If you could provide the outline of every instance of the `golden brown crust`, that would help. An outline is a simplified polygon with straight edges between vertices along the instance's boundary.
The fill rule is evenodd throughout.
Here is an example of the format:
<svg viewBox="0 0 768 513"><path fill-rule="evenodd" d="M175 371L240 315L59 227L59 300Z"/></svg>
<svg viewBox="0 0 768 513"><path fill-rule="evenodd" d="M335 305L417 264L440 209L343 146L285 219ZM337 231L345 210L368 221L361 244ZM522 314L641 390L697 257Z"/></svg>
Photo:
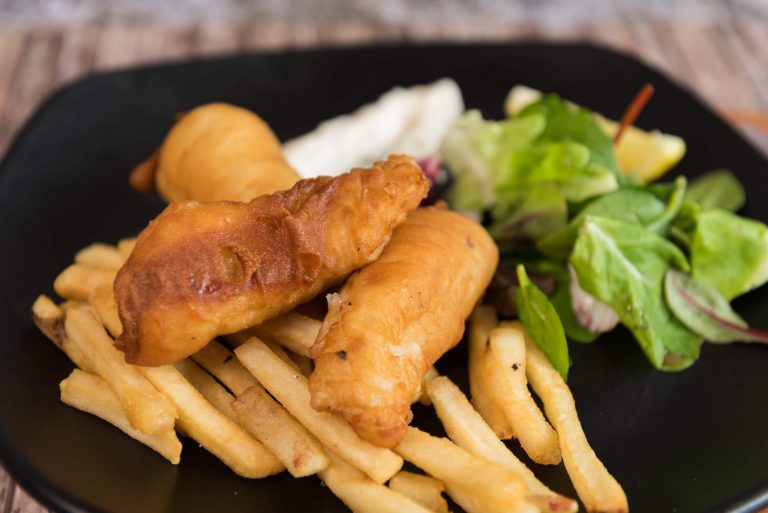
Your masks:
<svg viewBox="0 0 768 513"><path fill-rule="evenodd" d="M401 440L411 419L410 400L419 388L422 377L436 360L462 338L465 320L489 283L498 261L498 250L486 231L477 223L459 214L438 208L424 208L411 213L406 222L398 227L379 258L351 277L338 294L329 296L329 311L312 352L315 359L315 369L309 380L313 408L334 411L346 417L361 437L379 446L392 447Z"/></svg>
<svg viewBox="0 0 768 513"><path fill-rule="evenodd" d="M131 186L139 192L148 192L156 185L160 195L168 202L189 200L204 201L249 201L258 196L289 188L301 178L284 159L279 141L270 128L259 116L245 109L224 103L210 103L198 107L180 116L157 151L133 170L130 179Z"/></svg>
<svg viewBox="0 0 768 513"><path fill-rule="evenodd" d="M190 202L172 203L141 233L134 251L115 279L115 294L124 331L116 341L129 362L141 365L159 365L174 362L193 353L217 335L239 331L288 310L314 296L375 257L394 229L427 193L428 183L417 164L409 157L395 156L368 169L358 169L335 178L324 177L301 181L289 190L257 198L249 203L220 202L204 204Z"/></svg>

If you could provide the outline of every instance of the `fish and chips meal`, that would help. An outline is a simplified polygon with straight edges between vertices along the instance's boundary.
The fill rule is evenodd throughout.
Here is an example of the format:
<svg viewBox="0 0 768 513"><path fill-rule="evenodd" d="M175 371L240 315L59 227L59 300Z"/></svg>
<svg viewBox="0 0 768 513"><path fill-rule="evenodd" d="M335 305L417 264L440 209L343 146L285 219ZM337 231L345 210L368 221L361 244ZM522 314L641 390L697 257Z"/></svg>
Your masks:
<svg viewBox="0 0 768 513"><path fill-rule="evenodd" d="M627 494L588 443L568 384L568 341L589 342L621 323L632 332L651 365L664 371L679 371L695 363L703 342L767 342L768 335L747 325L730 307L730 300L768 281L768 230L763 223L736 215L745 201L743 187L728 170L716 170L688 184L685 179L651 183L682 159L686 146L680 137L631 126L653 90L645 86L619 123L552 95L517 85L506 99L504 121L485 120L478 111L465 111L460 89L451 79L394 90L353 113L322 123L316 130L282 145L265 121L246 109L217 102L180 114L159 148L130 174L130 185L139 192L156 191L169 205L138 234L111 245L96 242L80 251L53 283L61 303L41 295L31 307L35 324L77 367L60 384L61 402L103 419L174 464L180 464L183 436L194 440L240 476L255 480L286 471L296 478L315 475L355 513L448 513L453 503L469 513L575 512L628 513ZM564 465L578 498L551 489L510 449L515 446L538 465ZM467 344L468 391L440 373L441 357L458 344ZM448 437L438 436L412 426L414 402L430 405Z"/></svg>

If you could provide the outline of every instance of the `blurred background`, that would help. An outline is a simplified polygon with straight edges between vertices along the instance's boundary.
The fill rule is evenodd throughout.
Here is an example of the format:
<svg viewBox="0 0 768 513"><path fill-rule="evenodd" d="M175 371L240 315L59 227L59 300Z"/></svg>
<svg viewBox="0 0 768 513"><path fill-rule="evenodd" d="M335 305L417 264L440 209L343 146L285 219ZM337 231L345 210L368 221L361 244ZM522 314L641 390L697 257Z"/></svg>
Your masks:
<svg viewBox="0 0 768 513"><path fill-rule="evenodd" d="M636 55L689 86L721 112L736 122L751 139L768 151L767 137L758 128L768 129L768 0L410 0L187 0L177 1L139 0L0 0L0 156L22 123L51 90L94 71L215 54L324 45L350 45L375 42L454 40L511 41L515 40L586 41L608 46Z"/></svg>
<svg viewBox="0 0 768 513"><path fill-rule="evenodd" d="M189 0L164 2L157 0L0 0L0 156L4 155L15 134L45 97L62 85L93 72L160 62L238 52L390 42L463 41L527 41L590 42L633 54L685 84L736 125L749 138L768 153L768 0L585 0L387 0ZM0 513L29 513L46 511L18 488L0 466Z"/></svg>

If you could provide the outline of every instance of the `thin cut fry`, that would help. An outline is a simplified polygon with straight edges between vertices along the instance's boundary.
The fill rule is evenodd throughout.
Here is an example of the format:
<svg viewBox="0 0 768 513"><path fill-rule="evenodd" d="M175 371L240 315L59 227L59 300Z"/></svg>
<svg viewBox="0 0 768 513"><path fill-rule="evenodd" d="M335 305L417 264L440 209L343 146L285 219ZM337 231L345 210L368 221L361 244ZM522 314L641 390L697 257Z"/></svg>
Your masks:
<svg viewBox="0 0 768 513"><path fill-rule="evenodd" d="M447 489L451 486L460 488L470 493L485 511L510 511L520 503L525 502L524 498L529 488L518 474L496 463L477 457L445 438L432 436L414 427L409 427L404 439L394 450L404 458L445 483Z"/></svg>
<svg viewBox="0 0 768 513"><path fill-rule="evenodd" d="M313 360L307 357L298 354L288 350L283 349L283 350L295 364L300 372L307 378L312 372L314 368L314 364Z"/></svg>
<svg viewBox="0 0 768 513"><path fill-rule="evenodd" d="M115 271L102 269L82 264L76 263L71 265L61 272L54 282L54 289L59 296L69 299L75 299L87 302L94 289L100 286L109 286L111 287L116 275Z"/></svg>
<svg viewBox="0 0 768 513"><path fill-rule="evenodd" d="M500 439L511 439L514 433L511 424L502 409L493 400L486 370L489 360L486 356L488 351L488 342L490 333L498 324L496 313L492 307L484 305L479 305L475 309L471 317L469 336L469 349L468 353L469 367L469 380L471 400L473 405Z"/></svg>
<svg viewBox="0 0 768 513"><path fill-rule="evenodd" d="M468 513L539 513L539 510L532 504L526 500L520 500L512 506L500 508L497 504L487 505L475 491L454 483L445 483L447 495Z"/></svg>
<svg viewBox="0 0 768 513"><path fill-rule="evenodd" d="M320 477L336 496L355 513L430 513L431 511L418 503L383 485L373 482L361 472L349 464L337 455L330 453L331 463L325 470L320 473Z"/></svg>
<svg viewBox="0 0 768 513"><path fill-rule="evenodd" d="M164 394L175 404L179 414L178 424L181 428L210 452L219 458L237 474L249 478L260 478L280 472L283 467L274 455L269 452L263 445L209 403L183 376L175 367L168 365L159 367L141 367L142 373Z"/></svg>
<svg viewBox="0 0 768 513"><path fill-rule="evenodd" d="M132 427L122 409L119 401L105 381L100 377L75 369L68 377L60 383L61 401L80 410L96 416L113 425L132 438L146 445L157 452L173 464L179 464L182 445L173 429L154 435L149 435Z"/></svg>
<svg viewBox="0 0 768 513"><path fill-rule="evenodd" d="M612 513L626 513L628 509L626 496L621 486L607 470L588 443L579 420L571 391L545 355L526 334L525 338L526 350L527 375L531 385L542 401L548 416L552 421L558 433L565 467L580 498L589 512ZM525 333L524 328L518 322L517 326Z"/></svg>
<svg viewBox="0 0 768 513"><path fill-rule="evenodd" d="M494 387L492 391L494 401L501 406L512 425L514 431L524 450L533 461L542 464L560 464L561 457L557 433L549 424L532 397L527 385L525 373L525 344L522 332L511 325L503 324L490 333L490 351L489 378Z"/></svg>
<svg viewBox="0 0 768 513"><path fill-rule="evenodd" d="M292 476L297 478L315 474L328 466L329 460L320 444L315 438L260 386L253 386L240 395L232 405L245 429L263 443L283 464Z"/></svg>
<svg viewBox="0 0 768 513"><path fill-rule="evenodd" d="M200 365L213 375L219 380L237 396L243 393L252 386L259 386L258 382L253 376L240 362L231 351L215 340L213 340L206 346L191 357L196 363Z"/></svg>
<svg viewBox="0 0 768 513"><path fill-rule="evenodd" d="M32 310L34 323L48 339L52 341L57 347L63 351L76 366L90 373L95 373L86 355L74 344L69 339L66 333L64 322L65 316L65 311L54 303L51 299L44 295L39 295L33 305Z"/></svg>
<svg viewBox="0 0 768 513"><path fill-rule="evenodd" d="M354 466L361 470L377 483L384 483L402 467L402 459L390 450L375 446L359 438L348 423L344 419L328 412L314 410L310 405L310 395L306 378L294 370L268 349L262 341L255 337L235 350L235 354L243 364L284 407L324 444Z"/></svg>
<svg viewBox="0 0 768 513"><path fill-rule="evenodd" d="M388 485L391 489L416 502L428 509L437 513L448 513L449 510L447 502L443 496L444 486L440 480L429 476L417 474L405 471L400 471L391 478Z"/></svg>
<svg viewBox="0 0 768 513"><path fill-rule="evenodd" d="M214 407L233 421L239 424L240 422L238 417L231 405L236 398L210 375L190 359L185 359L178 362L174 365L181 373L201 394Z"/></svg>
<svg viewBox="0 0 768 513"><path fill-rule="evenodd" d="M89 301L99 319L105 326L113 337L117 337L122 331L122 326L119 317L117 307L114 296L113 287L111 285L101 285L95 288L91 293L89 297Z"/></svg>
<svg viewBox="0 0 768 513"><path fill-rule="evenodd" d="M529 490L528 501L537 505L543 512L564 512L573 513L578 510L577 502L554 492L543 484L498 438L477 411L473 409L469 401L461 391L449 378L441 376L431 381L428 386L428 391L437 414L451 440L474 455L497 463L517 473L524 479Z"/></svg>
<svg viewBox="0 0 768 513"><path fill-rule="evenodd" d="M273 341L285 346L292 351L303 356L310 357L310 349L314 343L321 326L322 322L294 312L290 312L269 320L248 330L251 334L264 339Z"/></svg>
<svg viewBox="0 0 768 513"><path fill-rule="evenodd" d="M113 342L102 325L88 307L83 305L70 308L66 311L65 326L67 336L86 357L92 367L110 386L119 400L132 426L148 434L159 434L172 429L177 415L173 404L153 387L151 383L144 378L138 368L124 362L122 353L114 347Z"/></svg>
<svg viewBox="0 0 768 513"><path fill-rule="evenodd" d="M123 262L128 259L136 243L137 239L134 237L132 238L126 238L119 241L117 245L117 250L120 254L122 258Z"/></svg>
<svg viewBox="0 0 768 513"><path fill-rule="evenodd" d="M123 265L123 259L116 247L101 243L94 243L82 249L75 254L74 261L79 264L82 264L110 271L116 271Z"/></svg>

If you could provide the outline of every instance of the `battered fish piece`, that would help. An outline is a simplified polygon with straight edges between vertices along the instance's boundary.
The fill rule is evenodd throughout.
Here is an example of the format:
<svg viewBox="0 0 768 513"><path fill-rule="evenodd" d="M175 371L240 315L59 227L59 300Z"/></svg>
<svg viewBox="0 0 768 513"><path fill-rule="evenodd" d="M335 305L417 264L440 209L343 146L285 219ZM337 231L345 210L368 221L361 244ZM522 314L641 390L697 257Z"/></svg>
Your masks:
<svg viewBox="0 0 768 513"><path fill-rule="evenodd" d="M428 182L413 158L393 156L369 169L357 169L335 178L325 177L300 181L291 189L256 198L248 203L224 202L209 203L181 202L170 205L140 234L135 248L115 279L114 290L123 331L117 339L117 346L124 352L129 363L151 366L173 363L196 352L216 336L236 332L264 321L316 296L322 290L341 281L351 272L376 258L398 224L405 220L406 214L417 207L428 191Z"/></svg>
<svg viewBox="0 0 768 513"><path fill-rule="evenodd" d="M337 294L329 295L329 310L312 350L316 368L308 380L314 409L334 411L344 416L362 438L382 447L393 447L402 439L412 418L410 406L412 396L417 392L422 378L434 362L462 338L465 321L490 281L498 261L498 249L483 227L460 214L438 208L424 208L412 212L405 223L398 227L379 258L351 277Z"/></svg>

